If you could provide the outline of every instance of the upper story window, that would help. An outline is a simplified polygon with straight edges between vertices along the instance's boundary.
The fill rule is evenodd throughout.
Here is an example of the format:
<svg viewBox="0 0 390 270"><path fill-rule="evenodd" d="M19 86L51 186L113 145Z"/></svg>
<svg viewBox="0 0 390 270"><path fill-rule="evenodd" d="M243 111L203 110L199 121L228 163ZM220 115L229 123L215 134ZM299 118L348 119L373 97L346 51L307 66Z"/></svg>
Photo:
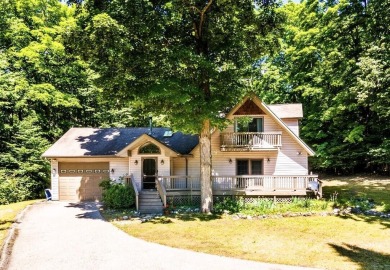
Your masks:
<svg viewBox="0 0 390 270"><path fill-rule="evenodd" d="M161 152L159 147L152 143L147 143L139 148L139 154L160 154Z"/></svg>
<svg viewBox="0 0 390 270"><path fill-rule="evenodd" d="M235 120L235 132L263 132L264 130L264 119L261 117L257 118L251 117L237 117Z"/></svg>

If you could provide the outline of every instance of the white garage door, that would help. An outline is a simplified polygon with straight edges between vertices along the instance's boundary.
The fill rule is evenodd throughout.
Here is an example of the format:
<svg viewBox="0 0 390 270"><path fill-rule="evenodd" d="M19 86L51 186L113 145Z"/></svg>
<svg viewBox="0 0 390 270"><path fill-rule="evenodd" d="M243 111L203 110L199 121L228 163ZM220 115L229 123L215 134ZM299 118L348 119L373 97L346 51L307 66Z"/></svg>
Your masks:
<svg viewBox="0 0 390 270"><path fill-rule="evenodd" d="M109 178L109 162L80 163L69 163L61 162L59 165L59 200L76 201L100 200L102 195L102 189L98 186L102 180Z"/></svg>

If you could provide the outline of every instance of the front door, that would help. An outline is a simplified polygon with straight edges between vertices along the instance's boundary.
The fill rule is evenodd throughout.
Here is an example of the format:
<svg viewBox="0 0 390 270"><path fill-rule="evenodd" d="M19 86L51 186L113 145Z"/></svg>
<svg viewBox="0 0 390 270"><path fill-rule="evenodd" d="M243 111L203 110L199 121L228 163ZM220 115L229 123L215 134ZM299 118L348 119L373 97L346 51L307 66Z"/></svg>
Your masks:
<svg viewBox="0 0 390 270"><path fill-rule="evenodd" d="M144 186L141 188L146 189L155 189L156 187L155 182L157 173L156 162L156 158L146 158L144 159L143 160L143 180L142 184Z"/></svg>

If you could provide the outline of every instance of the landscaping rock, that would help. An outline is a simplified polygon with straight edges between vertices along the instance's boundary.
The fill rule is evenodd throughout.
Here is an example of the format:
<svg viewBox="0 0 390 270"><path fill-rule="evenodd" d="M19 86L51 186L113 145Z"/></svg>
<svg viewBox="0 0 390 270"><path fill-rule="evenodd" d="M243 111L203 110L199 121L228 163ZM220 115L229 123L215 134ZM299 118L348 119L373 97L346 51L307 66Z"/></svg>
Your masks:
<svg viewBox="0 0 390 270"><path fill-rule="evenodd" d="M122 219L124 220L128 220L130 218L127 216L123 216Z"/></svg>
<svg viewBox="0 0 390 270"><path fill-rule="evenodd" d="M241 218L237 215L233 215L232 218L234 220L238 220Z"/></svg>

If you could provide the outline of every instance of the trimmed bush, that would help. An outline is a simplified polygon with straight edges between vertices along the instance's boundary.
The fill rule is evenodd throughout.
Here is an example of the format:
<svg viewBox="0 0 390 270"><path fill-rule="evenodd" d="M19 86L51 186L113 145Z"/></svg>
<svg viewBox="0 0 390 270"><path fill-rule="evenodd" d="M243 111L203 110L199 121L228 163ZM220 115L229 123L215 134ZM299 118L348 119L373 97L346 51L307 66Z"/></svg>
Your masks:
<svg viewBox="0 0 390 270"><path fill-rule="evenodd" d="M109 180L105 180L99 184L103 189L102 200L105 206L109 208L116 209L131 208L135 203L135 193L133 187L128 185L124 185L121 183L117 183L113 181Z"/></svg>

